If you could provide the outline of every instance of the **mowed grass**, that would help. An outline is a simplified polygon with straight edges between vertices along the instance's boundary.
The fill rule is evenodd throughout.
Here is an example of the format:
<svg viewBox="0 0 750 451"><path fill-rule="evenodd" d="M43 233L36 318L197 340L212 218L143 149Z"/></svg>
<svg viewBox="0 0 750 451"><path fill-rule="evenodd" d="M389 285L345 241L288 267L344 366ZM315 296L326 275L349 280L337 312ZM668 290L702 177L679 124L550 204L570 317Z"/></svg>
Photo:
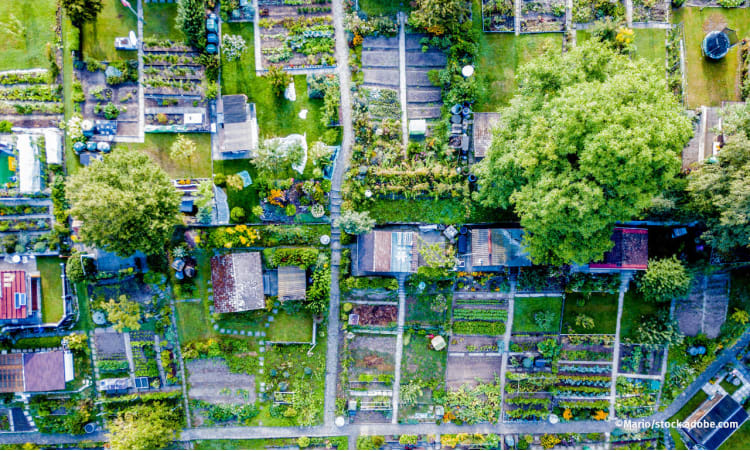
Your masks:
<svg viewBox="0 0 750 451"><path fill-rule="evenodd" d="M37 267L41 275L42 293L42 319L44 323L55 323L62 319L64 308L62 298L62 287L61 270L60 263L63 261L57 257L37 257Z"/></svg>
<svg viewBox="0 0 750 451"><path fill-rule="evenodd" d="M394 15L399 11L403 11L407 12L411 10L409 1L405 0L360 0L358 3L361 11L369 16L382 15Z"/></svg>
<svg viewBox="0 0 750 451"><path fill-rule="evenodd" d="M144 39L153 36L170 39L176 42L181 42L184 38L183 33L175 27L175 19L177 11L177 3L152 3L143 3L144 15Z"/></svg>
<svg viewBox="0 0 750 451"><path fill-rule="evenodd" d="M703 105L718 106L723 101L732 101L739 100L739 44L731 49L725 58L717 62L707 61L702 54L701 45L706 33L716 30L720 30L727 26L736 31L739 38L745 37L750 31L750 10L743 8L709 8L683 7L674 11L673 23L684 23L686 52L687 98L688 108L696 108Z"/></svg>
<svg viewBox="0 0 750 451"><path fill-rule="evenodd" d="M514 302L514 307L512 332L559 332L560 318L562 311L562 297L517 297ZM540 311L549 311L554 314L554 318L549 329L541 329L534 320L535 313Z"/></svg>
<svg viewBox="0 0 750 451"><path fill-rule="evenodd" d="M652 29L634 29L634 45L636 50L635 55L636 58L643 58L654 63L663 71L665 67L666 55L666 30Z"/></svg>
<svg viewBox="0 0 750 451"><path fill-rule="evenodd" d="M623 340L635 338L635 333L638 327L643 321L644 317L654 316L663 311L669 311L669 304L656 304L645 300L641 294L637 290L634 283L631 283L629 290L625 293L623 305L623 310L620 335Z"/></svg>
<svg viewBox="0 0 750 451"><path fill-rule="evenodd" d="M137 59L137 51L119 51L114 48L114 37L125 37L132 30L137 32L137 23L136 16L118 0L104 0L102 9L95 22L84 24L82 34L84 57L91 57L103 61L109 61L119 59ZM134 6L137 2L131 2Z"/></svg>
<svg viewBox="0 0 750 451"><path fill-rule="evenodd" d="M224 61L222 71L222 95L246 94L250 104L255 102L260 139L293 134L306 134L308 145L320 139L329 130L336 138L330 141L340 142L340 128L326 128L321 122L323 99L309 99L307 93L306 75L294 76L296 95L296 101L292 102L274 94L267 78L255 76L253 28L251 23L227 23L222 25L222 32L226 35L230 34L243 36L247 44L247 49L238 61ZM302 110L307 110L306 118L302 119L298 116Z"/></svg>
<svg viewBox="0 0 750 451"><path fill-rule="evenodd" d="M520 66L547 50L562 52L562 35L554 33L538 34L529 34L516 36L512 33L482 33L481 10L478 0L474 0L473 5L473 16L474 28L478 33L479 39L478 43L479 49L475 74L477 78L479 89L478 99L475 105L475 111L484 112L498 111L502 107L507 105L517 90L516 74Z"/></svg>
<svg viewBox="0 0 750 451"><path fill-rule="evenodd" d="M175 302L179 336L182 343L186 343L192 341L206 339L216 335L209 319L207 309L205 305L209 302L208 297L208 283L211 279L210 255L204 252L200 252L195 255L197 263L196 267L195 288L194 296L201 298L201 302Z"/></svg>
<svg viewBox="0 0 750 451"><path fill-rule="evenodd" d="M301 343L308 342L312 342L313 322L310 314L300 313L293 315L289 315L279 309L278 314L270 314L274 318L269 327L267 334L267 340L277 342L296 342Z"/></svg>
<svg viewBox="0 0 750 451"><path fill-rule="evenodd" d="M215 161L215 173L218 174L222 173L228 176L247 170L254 182L255 183L238 191L228 187L224 187L228 200L229 208L240 207L244 209L246 214L246 222L257 222L260 218L253 215L251 211L254 206L258 206L260 202L259 194L255 182L257 179L257 169L246 159L240 159L236 160L219 160Z"/></svg>
<svg viewBox="0 0 750 451"><path fill-rule="evenodd" d="M574 333L585 334L614 334L616 331L618 300L618 295L605 293L571 293L566 295L563 318L563 332L570 330ZM576 318L582 314L591 317L594 321L594 328L590 329L584 329L576 325ZM581 307L577 306L580 299L585 300L585 304Z"/></svg>
<svg viewBox="0 0 750 451"><path fill-rule="evenodd" d="M210 178L212 174L211 165L211 138L209 133L190 133L184 135L197 144L197 150L187 161L175 161L170 156L170 148L177 138L177 134L167 133L146 133L144 143L122 143L117 146L138 150L146 154L173 178Z"/></svg>
<svg viewBox="0 0 750 451"><path fill-rule="evenodd" d="M49 64L45 55L45 47L48 42L54 45L55 39L54 29L56 22L57 0L2 0L0 4L0 27L4 30L0 35L2 39L2 45L0 45L0 70L39 68L48 68Z"/></svg>

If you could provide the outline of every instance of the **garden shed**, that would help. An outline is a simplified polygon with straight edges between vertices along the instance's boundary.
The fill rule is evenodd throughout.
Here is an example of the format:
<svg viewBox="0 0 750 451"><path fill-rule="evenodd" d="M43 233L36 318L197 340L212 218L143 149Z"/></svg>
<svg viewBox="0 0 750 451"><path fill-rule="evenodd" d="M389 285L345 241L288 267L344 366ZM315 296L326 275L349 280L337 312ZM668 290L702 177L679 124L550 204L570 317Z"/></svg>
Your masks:
<svg viewBox="0 0 750 451"><path fill-rule="evenodd" d="M64 390L67 382L74 379L71 352L54 351L27 353L20 353L0 355L0 392L6 393L23 392L42 392ZM71 363L66 366L66 359Z"/></svg>
<svg viewBox="0 0 750 451"><path fill-rule="evenodd" d="M355 261L357 265L357 271L363 273L381 273L416 272L417 266L417 259L413 258L417 252L417 241L412 231L392 231L378 230L358 236L357 245L357 257Z"/></svg>
<svg viewBox="0 0 750 451"><path fill-rule="evenodd" d="M223 129L223 138L221 146L221 153L232 154L244 154L248 152L252 152L257 146L258 140L258 130L254 104L247 105L247 97L243 94L237 95L228 95L222 97L224 121L222 125Z"/></svg>
<svg viewBox="0 0 750 451"><path fill-rule="evenodd" d="M523 229L517 228L499 229L471 229L471 261L473 270L488 271L498 270L504 267L515 267L532 266L527 252L522 244L524 233Z"/></svg>
<svg viewBox="0 0 750 451"><path fill-rule="evenodd" d="M694 443L689 448L694 449L718 449L748 418L748 414L737 401L729 395L716 395L700 405L683 423L699 425L701 426L690 428L683 428L683 430ZM724 427L709 427L710 424L720 424Z"/></svg>
<svg viewBox="0 0 750 451"><path fill-rule="evenodd" d="M42 189L41 184L39 154L39 150L34 137L29 134L22 134L18 136L17 146L19 162L18 167L19 187L20 193L33 193L38 192Z"/></svg>
<svg viewBox="0 0 750 451"><path fill-rule="evenodd" d="M278 275L278 299L282 301L293 300L304 300L306 296L306 275L305 270L297 266L280 266L277 271Z"/></svg>
<svg viewBox="0 0 750 451"><path fill-rule="evenodd" d="M0 323L16 325L35 325L41 322L41 313L40 308L41 290L40 275L38 271L30 272L19 270L0 271L0 280L2 280L2 290L0 290Z"/></svg>
<svg viewBox="0 0 750 451"><path fill-rule="evenodd" d="M648 263L648 230L644 229L630 228L615 228L611 238L614 244L611 250L606 252L602 261L589 264L590 270L597 271L642 270L646 270Z"/></svg>
<svg viewBox="0 0 750 451"><path fill-rule="evenodd" d="M259 252L239 252L212 257L211 261L212 275L212 283L214 291L214 308L216 313L228 313L264 309L265 303L261 258Z"/></svg>

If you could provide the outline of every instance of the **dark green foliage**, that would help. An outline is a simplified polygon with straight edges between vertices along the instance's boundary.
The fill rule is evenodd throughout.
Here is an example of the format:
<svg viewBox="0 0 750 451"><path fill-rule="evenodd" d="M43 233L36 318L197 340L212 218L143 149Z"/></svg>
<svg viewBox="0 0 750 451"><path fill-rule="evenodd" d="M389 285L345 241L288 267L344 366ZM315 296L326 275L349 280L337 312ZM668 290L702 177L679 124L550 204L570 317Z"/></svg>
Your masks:
<svg viewBox="0 0 750 451"><path fill-rule="evenodd" d="M177 15L175 22L175 27L182 32L186 39L186 44L197 48L202 51L206 45L206 18L205 14L206 6L204 0L178 0Z"/></svg>

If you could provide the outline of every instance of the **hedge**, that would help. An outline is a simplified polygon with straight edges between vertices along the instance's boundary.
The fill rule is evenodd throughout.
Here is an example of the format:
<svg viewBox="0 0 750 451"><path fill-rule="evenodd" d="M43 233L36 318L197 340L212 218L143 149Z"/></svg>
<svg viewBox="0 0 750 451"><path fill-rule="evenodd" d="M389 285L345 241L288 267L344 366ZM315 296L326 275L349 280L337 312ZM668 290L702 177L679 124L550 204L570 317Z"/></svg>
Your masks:
<svg viewBox="0 0 750 451"><path fill-rule="evenodd" d="M453 334L480 335L488 335L493 336L505 334L506 327L504 323L497 322L477 321L457 321L453 323Z"/></svg>

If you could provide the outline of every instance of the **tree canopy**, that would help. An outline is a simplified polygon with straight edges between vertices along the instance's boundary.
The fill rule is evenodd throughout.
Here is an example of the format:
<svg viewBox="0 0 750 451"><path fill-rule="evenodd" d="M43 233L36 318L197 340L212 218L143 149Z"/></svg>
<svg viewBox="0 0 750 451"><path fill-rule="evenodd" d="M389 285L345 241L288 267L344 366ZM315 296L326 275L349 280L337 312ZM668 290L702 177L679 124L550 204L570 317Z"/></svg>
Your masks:
<svg viewBox="0 0 750 451"><path fill-rule="evenodd" d="M138 404L121 412L115 420L109 423L109 441L112 449L160 449L167 448L170 443L176 439L180 428L179 409L174 409L162 402L155 402L151 404Z"/></svg>
<svg viewBox="0 0 750 451"><path fill-rule="evenodd" d="M706 161L692 172L688 178L688 190L691 195L691 207L703 217L709 230L703 236L711 246L723 253L728 253L738 247L750 247L750 107L743 105L731 107L724 114L722 125L726 140L724 146L714 161Z"/></svg>
<svg viewBox="0 0 750 451"><path fill-rule="evenodd" d="M457 31L458 26L469 18L471 13L471 3L465 0L416 0L417 7L413 10L409 16L409 24L416 28L420 28L435 35L440 35Z"/></svg>
<svg viewBox="0 0 750 451"><path fill-rule="evenodd" d="M514 208L527 232L525 242L533 262L549 264L584 263L601 259L613 244L610 239L615 222L630 220L642 212L680 170L680 152L691 136L691 125L674 96L667 91L662 71L642 60L633 61L600 43L587 42L564 54L549 52L531 61L519 70L520 92L502 112L487 157L475 168L481 184L476 198L487 207Z"/></svg>
<svg viewBox="0 0 750 451"><path fill-rule="evenodd" d="M103 8L102 0L62 0L61 4L65 12L73 25L79 28L86 22L94 21Z"/></svg>
<svg viewBox="0 0 750 451"><path fill-rule="evenodd" d="M102 303L102 309L106 312L108 321L113 323L113 327L117 332L121 332L126 329L133 330L140 330L141 308L138 302L130 300L126 295L122 294L116 299L109 299L109 301Z"/></svg>
<svg viewBox="0 0 750 451"><path fill-rule="evenodd" d="M127 257L140 250L149 255L162 252L164 244L169 239L178 220L179 203L181 198L165 172L149 159L147 155L135 150L120 149L105 157L103 161L94 163L80 170L68 179L66 186L66 196L71 205L71 215L83 222L80 232L80 239L87 243Z"/></svg>

